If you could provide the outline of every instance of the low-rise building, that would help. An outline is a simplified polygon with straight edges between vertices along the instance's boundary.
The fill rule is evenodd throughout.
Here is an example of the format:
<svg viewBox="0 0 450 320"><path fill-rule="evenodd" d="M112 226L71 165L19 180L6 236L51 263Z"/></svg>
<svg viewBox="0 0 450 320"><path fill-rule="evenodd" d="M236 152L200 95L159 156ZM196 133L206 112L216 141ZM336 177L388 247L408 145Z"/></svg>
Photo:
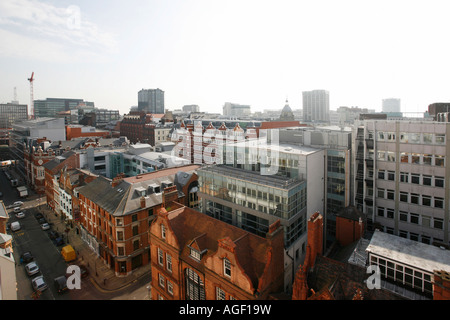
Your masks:
<svg viewBox="0 0 450 320"><path fill-rule="evenodd" d="M148 237L148 228L155 212L161 206L165 188L175 186L176 200L185 205L193 207L199 204L197 196L198 186L196 171L200 166L190 165L176 168L166 169L126 178L123 174L111 180L101 176L85 186L77 189L79 198L80 214L80 233L82 238L91 248L118 276L127 275L140 266L148 264L150 260Z"/></svg>

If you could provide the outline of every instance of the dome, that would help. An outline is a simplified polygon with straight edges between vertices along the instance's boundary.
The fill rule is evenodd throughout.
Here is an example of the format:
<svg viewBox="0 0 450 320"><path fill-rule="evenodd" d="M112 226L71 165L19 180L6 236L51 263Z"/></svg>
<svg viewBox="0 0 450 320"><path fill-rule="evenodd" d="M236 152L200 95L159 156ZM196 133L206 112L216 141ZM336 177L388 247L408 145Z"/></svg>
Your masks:
<svg viewBox="0 0 450 320"><path fill-rule="evenodd" d="M286 103L281 112L280 119L280 121L293 121L294 119L294 115L291 108L290 107L288 103L288 100L286 100Z"/></svg>

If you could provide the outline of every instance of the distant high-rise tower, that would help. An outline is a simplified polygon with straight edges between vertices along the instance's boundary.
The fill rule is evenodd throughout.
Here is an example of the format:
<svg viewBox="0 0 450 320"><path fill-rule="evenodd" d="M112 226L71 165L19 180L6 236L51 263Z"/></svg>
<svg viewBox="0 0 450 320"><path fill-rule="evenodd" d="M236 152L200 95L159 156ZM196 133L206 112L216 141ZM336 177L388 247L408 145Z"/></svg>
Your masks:
<svg viewBox="0 0 450 320"><path fill-rule="evenodd" d="M138 110L144 111L148 113L159 114L164 114L165 112L164 97L164 93L165 92L158 88L156 89L143 89L138 92Z"/></svg>
<svg viewBox="0 0 450 320"><path fill-rule="evenodd" d="M314 90L310 91L303 91L303 122L329 122L329 92L325 90Z"/></svg>
<svg viewBox="0 0 450 320"><path fill-rule="evenodd" d="M396 98L390 98L386 99L383 99L382 102L382 112L392 113L396 112L395 113L401 112L401 100Z"/></svg>

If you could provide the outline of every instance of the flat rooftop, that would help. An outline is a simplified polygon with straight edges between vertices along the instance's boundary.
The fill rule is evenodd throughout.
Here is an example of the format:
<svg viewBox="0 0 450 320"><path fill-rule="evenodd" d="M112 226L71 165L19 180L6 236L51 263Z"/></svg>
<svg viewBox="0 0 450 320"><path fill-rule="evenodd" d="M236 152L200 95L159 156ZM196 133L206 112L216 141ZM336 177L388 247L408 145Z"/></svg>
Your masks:
<svg viewBox="0 0 450 320"><path fill-rule="evenodd" d="M370 243L367 247L366 251L392 260L424 270L432 274L436 270L450 272L450 250L447 250L415 241L389 234L376 230L371 239Z"/></svg>
<svg viewBox="0 0 450 320"><path fill-rule="evenodd" d="M238 147L246 148L265 149L271 152L285 153L299 155L309 155L317 152L323 150L321 149L308 146L284 143L269 142L264 138L259 138L257 139L251 139L234 143L229 143L231 144L226 143L226 145L232 145Z"/></svg>

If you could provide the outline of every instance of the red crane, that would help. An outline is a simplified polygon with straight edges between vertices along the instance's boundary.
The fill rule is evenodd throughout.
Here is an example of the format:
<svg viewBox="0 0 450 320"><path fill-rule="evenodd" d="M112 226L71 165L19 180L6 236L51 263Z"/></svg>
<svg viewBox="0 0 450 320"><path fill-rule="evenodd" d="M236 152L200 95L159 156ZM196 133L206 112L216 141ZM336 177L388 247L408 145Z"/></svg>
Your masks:
<svg viewBox="0 0 450 320"><path fill-rule="evenodd" d="M28 78L28 80L30 83L30 110L30 119L34 119L34 101L33 86L34 76L34 72L32 72L32 74L30 78Z"/></svg>

